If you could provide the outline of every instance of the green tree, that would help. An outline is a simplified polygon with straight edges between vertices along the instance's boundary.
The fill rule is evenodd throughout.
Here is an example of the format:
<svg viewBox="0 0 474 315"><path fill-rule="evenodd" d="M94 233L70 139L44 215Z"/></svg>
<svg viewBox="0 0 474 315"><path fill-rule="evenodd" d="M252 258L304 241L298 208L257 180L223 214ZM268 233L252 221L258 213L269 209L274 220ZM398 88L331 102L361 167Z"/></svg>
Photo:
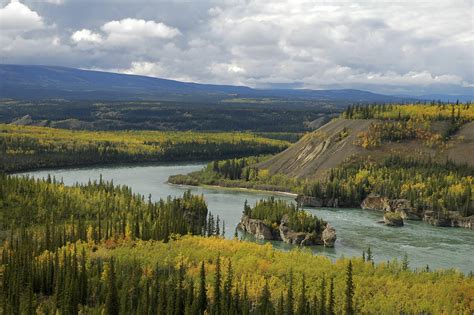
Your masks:
<svg viewBox="0 0 474 315"><path fill-rule="evenodd" d="M117 289L116 285L116 281L115 266L114 259L111 259L109 263L109 268L107 276L107 289L105 305L105 313L108 315L119 315L119 305Z"/></svg>
<svg viewBox="0 0 474 315"><path fill-rule="evenodd" d="M198 302L197 305L198 305L197 309L199 314L204 314L204 313L207 308L207 294L206 281L205 264L203 260L201 263L200 273L199 290Z"/></svg>
<svg viewBox="0 0 474 315"><path fill-rule="evenodd" d="M350 259L346 269L346 280L345 301L345 314L350 315L354 314L353 301L354 292L353 275L353 269L352 262Z"/></svg>
<svg viewBox="0 0 474 315"><path fill-rule="evenodd" d="M222 312L222 306L221 285L221 270L220 255L218 255L216 261L216 271L215 273L213 297L214 298L213 307L213 313L217 315L220 315Z"/></svg>

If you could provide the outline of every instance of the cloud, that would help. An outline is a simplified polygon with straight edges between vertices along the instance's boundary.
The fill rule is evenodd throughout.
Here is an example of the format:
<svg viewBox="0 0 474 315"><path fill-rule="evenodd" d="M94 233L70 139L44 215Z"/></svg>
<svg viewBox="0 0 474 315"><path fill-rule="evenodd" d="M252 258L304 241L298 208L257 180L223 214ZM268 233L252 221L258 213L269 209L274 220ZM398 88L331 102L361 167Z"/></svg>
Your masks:
<svg viewBox="0 0 474 315"><path fill-rule="evenodd" d="M17 0L13 0L4 7L0 9L0 27L2 30L2 32L6 32L19 33L40 29L44 27L43 19L37 12L33 11L27 6L21 3Z"/></svg>
<svg viewBox="0 0 474 315"><path fill-rule="evenodd" d="M443 85L474 86L474 75L472 17L472 1L461 0L428 2L424 1L367 1L363 0L330 2L285 0L268 2L261 0L233 1L200 0L195 2L151 1L98 1L90 11L86 2L66 1L59 6L48 6L35 1L27 2L29 7L18 2L8 3L0 12L0 59L13 63L50 63L162 77L190 81L226 84L239 84L261 87L282 85L321 88L333 86L344 88L368 86L375 92L378 86L405 86L404 91L433 88ZM57 27L47 27L45 23L55 23ZM13 31L7 32L7 23Z"/></svg>
<svg viewBox="0 0 474 315"><path fill-rule="evenodd" d="M130 68L126 69L118 69L118 72L123 72L121 73L140 75L158 77L163 77L166 71L165 68L158 63L146 62L132 62Z"/></svg>
<svg viewBox="0 0 474 315"><path fill-rule="evenodd" d="M64 4L64 0L45 0L46 4L47 3L58 5Z"/></svg>
<svg viewBox="0 0 474 315"><path fill-rule="evenodd" d="M175 28L166 25L160 22L151 21L147 21L140 19L127 18L119 21L111 21L104 24L101 28L104 32L108 33L110 37L122 37L129 38L127 37L146 38L161 38L168 39L172 38L181 34L179 30Z"/></svg>
<svg viewBox="0 0 474 315"><path fill-rule="evenodd" d="M82 29L82 30L74 32L71 36L72 40L77 43L80 42L101 43L103 39L101 35L97 33L95 33L87 29Z"/></svg>

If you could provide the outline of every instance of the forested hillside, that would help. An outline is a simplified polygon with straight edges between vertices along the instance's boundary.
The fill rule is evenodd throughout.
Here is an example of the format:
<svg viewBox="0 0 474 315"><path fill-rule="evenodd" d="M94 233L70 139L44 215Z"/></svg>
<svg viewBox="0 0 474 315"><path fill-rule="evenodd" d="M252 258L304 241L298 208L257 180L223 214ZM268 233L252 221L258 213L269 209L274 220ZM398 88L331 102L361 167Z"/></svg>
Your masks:
<svg viewBox="0 0 474 315"><path fill-rule="evenodd" d="M325 122L331 117L336 116L344 110L346 104L338 106L328 101L318 101L277 99L247 100L236 99L223 103L202 103L194 101L183 102L159 101L76 101L58 99L48 100L22 100L0 99L0 123L10 123L22 125L40 126L78 130L123 130L198 131L245 131L298 133L313 130L313 121Z"/></svg>
<svg viewBox="0 0 474 315"><path fill-rule="evenodd" d="M10 314L53 313L74 314L348 314L450 313L469 314L473 308L470 299L474 293L474 278L454 271L431 271L429 267L411 271L408 259L377 264L372 263L373 254L369 251L360 258L344 259L332 262L327 258L301 250L286 252L274 250L270 244L264 246L236 240L225 240L220 235L223 231L215 217L207 215L207 208L202 197L186 193L183 197L152 202L132 193L129 188L102 181L67 187L53 179L39 180L12 177L3 175L0 179L0 219L2 253L0 263L0 313ZM177 236L189 233L208 236Z"/></svg>
<svg viewBox="0 0 474 315"><path fill-rule="evenodd" d="M249 133L222 133L135 131L98 132L78 131L28 126L0 125L0 171L8 172L38 168L117 163L181 161L194 161L262 154L275 153L284 149L289 145L288 141L266 138Z"/></svg>
<svg viewBox="0 0 474 315"><path fill-rule="evenodd" d="M377 210L387 209L391 200L402 199L406 209L402 214L405 218L422 219L435 225L471 227L474 213L474 107L469 104L432 104L350 106L341 118L332 121L313 133L305 135L301 140L284 151L270 158L247 158L210 163L203 171L183 176L174 176L169 179L175 183L222 185L293 192L313 198L308 204L335 207L358 207L370 195L381 196Z"/></svg>
<svg viewBox="0 0 474 315"><path fill-rule="evenodd" d="M380 105L349 106L340 118L334 120L315 131L306 135L297 143L281 153L259 165L260 169L268 169L271 175L279 173L300 178L316 178L325 176L331 168L338 167L350 160L356 159L362 161L368 158L375 160L382 160L390 154L419 159L429 159L442 163L450 160L459 164L468 164L474 167L474 106L468 104L436 104Z"/></svg>

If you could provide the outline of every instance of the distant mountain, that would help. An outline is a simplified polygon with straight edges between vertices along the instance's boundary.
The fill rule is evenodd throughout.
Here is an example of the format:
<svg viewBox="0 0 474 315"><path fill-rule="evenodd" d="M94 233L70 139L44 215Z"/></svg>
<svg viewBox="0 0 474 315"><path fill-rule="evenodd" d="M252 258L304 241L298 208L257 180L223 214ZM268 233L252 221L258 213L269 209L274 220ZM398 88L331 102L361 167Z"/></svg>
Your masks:
<svg viewBox="0 0 474 315"><path fill-rule="evenodd" d="M219 101L238 98L260 98L297 99L338 102L393 102L406 100L406 98L384 95L358 90L348 89L326 90L280 89L254 89L242 86L219 85L190 83L151 77L85 70L53 66L29 65L10 65L2 64L0 68L0 98L29 99L46 99L59 98L81 100L163 100L186 101Z"/></svg>

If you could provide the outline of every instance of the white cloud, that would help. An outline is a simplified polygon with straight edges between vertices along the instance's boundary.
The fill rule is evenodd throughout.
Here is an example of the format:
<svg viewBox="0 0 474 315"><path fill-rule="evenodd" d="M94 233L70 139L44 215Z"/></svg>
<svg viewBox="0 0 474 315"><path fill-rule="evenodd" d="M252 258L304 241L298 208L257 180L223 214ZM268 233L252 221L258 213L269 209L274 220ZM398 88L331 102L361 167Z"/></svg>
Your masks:
<svg viewBox="0 0 474 315"><path fill-rule="evenodd" d="M64 4L64 0L43 0L47 3L58 5Z"/></svg>
<svg viewBox="0 0 474 315"><path fill-rule="evenodd" d="M123 72L121 73L140 75L158 77L163 77L166 71L159 63L147 62L136 62L136 61L131 63L131 67L127 69L119 69L118 72Z"/></svg>
<svg viewBox="0 0 474 315"><path fill-rule="evenodd" d="M83 42L98 43L102 42L102 36L87 29L82 29L82 30L74 32L71 36L71 38L74 42L78 43L79 42Z"/></svg>
<svg viewBox="0 0 474 315"><path fill-rule="evenodd" d="M78 59L70 65L192 81L228 84L241 84L260 87L275 83L300 83L307 88L321 88L333 85L352 87L367 85L404 85L414 89L428 85L474 86L474 63L473 58L474 36L472 25L473 6L471 0L407 1L369 1L363 0L330 2L289 0L275 1L254 0L240 1L219 1L203 0L193 3L192 7L171 1L165 3L149 1L143 2L110 1L100 2L93 12L84 11L80 18L74 15L81 6L68 1L52 10L45 10L48 6L37 5L36 1L28 2L30 8L18 2L12 2L0 11L0 57L7 58L9 62L29 63L33 60L64 60L55 45L43 47L39 44L53 41ZM58 22L57 28L46 28L44 20ZM7 26L16 30L11 37L7 31Z"/></svg>
<svg viewBox="0 0 474 315"><path fill-rule="evenodd" d="M119 21L112 21L108 22L101 27L102 30L112 36L138 37L157 38L163 38L168 39L172 38L181 34L179 30L175 28L165 25L164 23L152 21L147 21L140 19L127 18Z"/></svg>
<svg viewBox="0 0 474 315"><path fill-rule="evenodd" d="M43 19L37 12L33 11L27 6L21 3L17 0L13 0L4 7L0 9L0 27L2 30L2 32L20 33L43 28L44 26Z"/></svg>

